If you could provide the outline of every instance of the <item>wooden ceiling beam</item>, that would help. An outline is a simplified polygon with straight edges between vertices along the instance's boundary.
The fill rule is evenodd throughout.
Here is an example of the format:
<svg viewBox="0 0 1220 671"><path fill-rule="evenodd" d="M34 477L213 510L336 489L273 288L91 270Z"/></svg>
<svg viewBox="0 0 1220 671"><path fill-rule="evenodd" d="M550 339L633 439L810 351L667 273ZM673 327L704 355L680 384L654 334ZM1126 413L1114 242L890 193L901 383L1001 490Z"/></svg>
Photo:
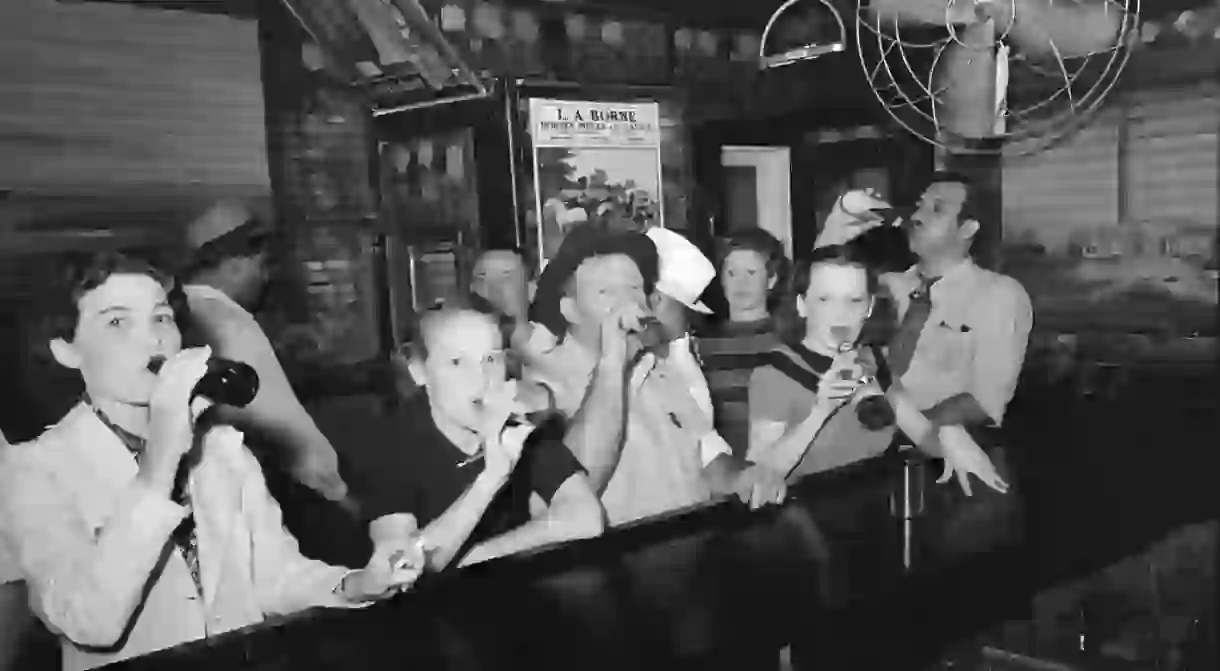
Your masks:
<svg viewBox="0 0 1220 671"><path fill-rule="evenodd" d="M597 15L617 15L625 18L648 17L686 26L702 28L733 28L761 30L770 15L780 4L780 0L764 0L760 2L738 2L734 0L618 0L569 0L562 2L543 0L504 0L503 4L511 8L531 9L541 14L579 12ZM242 19L253 19L257 17L257 3L276 0L58 0L64 3L94 2L131 5L156 9L227 15Z"/></svg>

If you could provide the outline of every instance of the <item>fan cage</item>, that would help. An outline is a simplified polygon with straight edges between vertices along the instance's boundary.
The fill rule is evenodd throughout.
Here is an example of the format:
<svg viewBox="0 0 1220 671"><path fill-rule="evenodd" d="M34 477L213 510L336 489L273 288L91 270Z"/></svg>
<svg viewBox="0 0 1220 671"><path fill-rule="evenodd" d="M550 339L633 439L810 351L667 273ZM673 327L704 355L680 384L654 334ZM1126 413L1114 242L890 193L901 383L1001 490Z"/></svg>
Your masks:
<svg viewBox="0 0 1220 671"><path fill-rule="evenodd" d="M855 25L857 51L864 74L878 102L898 125L918 139L955 154L987 154L1022 155L1041 151L1063 141L1090 122L1116 84L1130 57L1132 41L1139 38L1139 0L1106 0L1123 14L1113 47L1071 60L1077 66L1069 68L1062 58L1057 58L1057 68L1049 68L1016 52L1009 60L1010 71L1004 109L1006 131L990 137L977 138L958 135L942 129L936 114L937 95L944 89L936 89L933 80L936 65L946 48L956 39L951 26L939 27L901 28L896 18L889 27L880 16L869 16L868 0L859 0ZM1039 87L1037 92L1019 89L1018 83L1030 83L1029 78L1043 78L1062 77L1062 85ZM920 57L909 52L933 50L925 78L914 62ZM1019 107L1013 103L1044 90L1050 91L1037 103ZM916 42L922 34L935 32L948 35ZM1079 96L1072 88L1078 83L1088 86ZM998 44L1007 36L1007 32L995 37ZM896 100L886 100L886 90ZM916 39L904 39L904 31ZM1054 110L1055 105L1064 105L1064 109Z"/></svg>

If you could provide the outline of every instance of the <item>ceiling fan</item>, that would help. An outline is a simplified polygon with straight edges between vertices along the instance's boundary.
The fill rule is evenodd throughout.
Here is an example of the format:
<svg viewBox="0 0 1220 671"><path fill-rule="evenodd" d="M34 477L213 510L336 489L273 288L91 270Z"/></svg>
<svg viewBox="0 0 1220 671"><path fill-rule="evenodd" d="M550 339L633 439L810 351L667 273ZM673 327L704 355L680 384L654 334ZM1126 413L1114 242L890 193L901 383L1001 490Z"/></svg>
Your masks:
<svg viewBox="0 0 1220 671"><path fill-rule="evenodd" d="M1017 55L1031 67L1060 72L1069 85L1073 77L1064 63L1122 47L1125 33L1134 30L1135 14L1114 0L860 0L860 19L894 35L903 29L940 28L947 30L950 38L941 42L933 60L928 96L932 99L933 122L939 134L967 140L1005 137L1010 63Z"/></svg>

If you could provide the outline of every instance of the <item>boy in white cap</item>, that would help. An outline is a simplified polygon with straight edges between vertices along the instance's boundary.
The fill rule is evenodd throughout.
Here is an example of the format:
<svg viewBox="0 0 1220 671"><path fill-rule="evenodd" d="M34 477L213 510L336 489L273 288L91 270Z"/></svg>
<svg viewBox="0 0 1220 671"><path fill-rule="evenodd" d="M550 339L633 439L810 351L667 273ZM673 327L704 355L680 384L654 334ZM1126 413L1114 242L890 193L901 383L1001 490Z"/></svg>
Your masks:
<svg viewBox="0 0 1220 671"><path fill-rule="evenodd" d="M226 422L254 430L286 451L287 468L296 480L334 502L346 501L347 487L340 475L337 453L297 398L272 345L252 313L264 291L269 277L267 241L271 233L245 204L225 201L216 204L187 227L187 240L191 255L184 279L193 324L200 339L221 357L244 362L256 368L260 379L260 390L253 402L243 409L223 407Z"/></svg>
<svg viewBox="0 0 1220 671"><path fill-rule="evenodd" d="M670 369L678 374L688 393L674 395L694 402L683 415L700 418L706 426L702 441L716 444L722 454L705 467L704 473L714 493L736 493L742 500L755 506L782 502L786 492L783 475L764 466L755 465L733 456L731 449L712 425L713 408L706 378L703 374L690 331L689 310L705 315L712 312L699 298L716 275L715 267L696 246L678 232L654 226L644 233L656 244L659 260L659 274L653 297L653 313L662 325L669 340L664 355Z"/></svg>

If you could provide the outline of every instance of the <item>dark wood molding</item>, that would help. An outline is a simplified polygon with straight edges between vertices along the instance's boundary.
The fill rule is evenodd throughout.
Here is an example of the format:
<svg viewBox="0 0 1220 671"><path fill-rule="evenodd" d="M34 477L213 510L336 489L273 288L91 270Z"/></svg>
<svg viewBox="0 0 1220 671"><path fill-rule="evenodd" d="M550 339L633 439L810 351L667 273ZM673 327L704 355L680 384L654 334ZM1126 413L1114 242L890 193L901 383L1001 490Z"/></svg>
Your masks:
<svg viewBox="0 0 1220 671"><path fill-rule="evenodd" d="M580 13L592 16L612 16L624 19L648 19L700 28L723 29L761 30L771 14L781 3L777 0L765 0L761 2L708 2L704 0L667 0L662 10L654 0L614 0L610 3L585 0L570 0L560 3L543 0L506 0L503 4L511 9L521 8L534 11L541 15L562 15ZM226 15L241 19L256 20L261 10L258 5L271 0L58 0L63 3L93 2L115 4L127 4L155 9Z"/></svg>

